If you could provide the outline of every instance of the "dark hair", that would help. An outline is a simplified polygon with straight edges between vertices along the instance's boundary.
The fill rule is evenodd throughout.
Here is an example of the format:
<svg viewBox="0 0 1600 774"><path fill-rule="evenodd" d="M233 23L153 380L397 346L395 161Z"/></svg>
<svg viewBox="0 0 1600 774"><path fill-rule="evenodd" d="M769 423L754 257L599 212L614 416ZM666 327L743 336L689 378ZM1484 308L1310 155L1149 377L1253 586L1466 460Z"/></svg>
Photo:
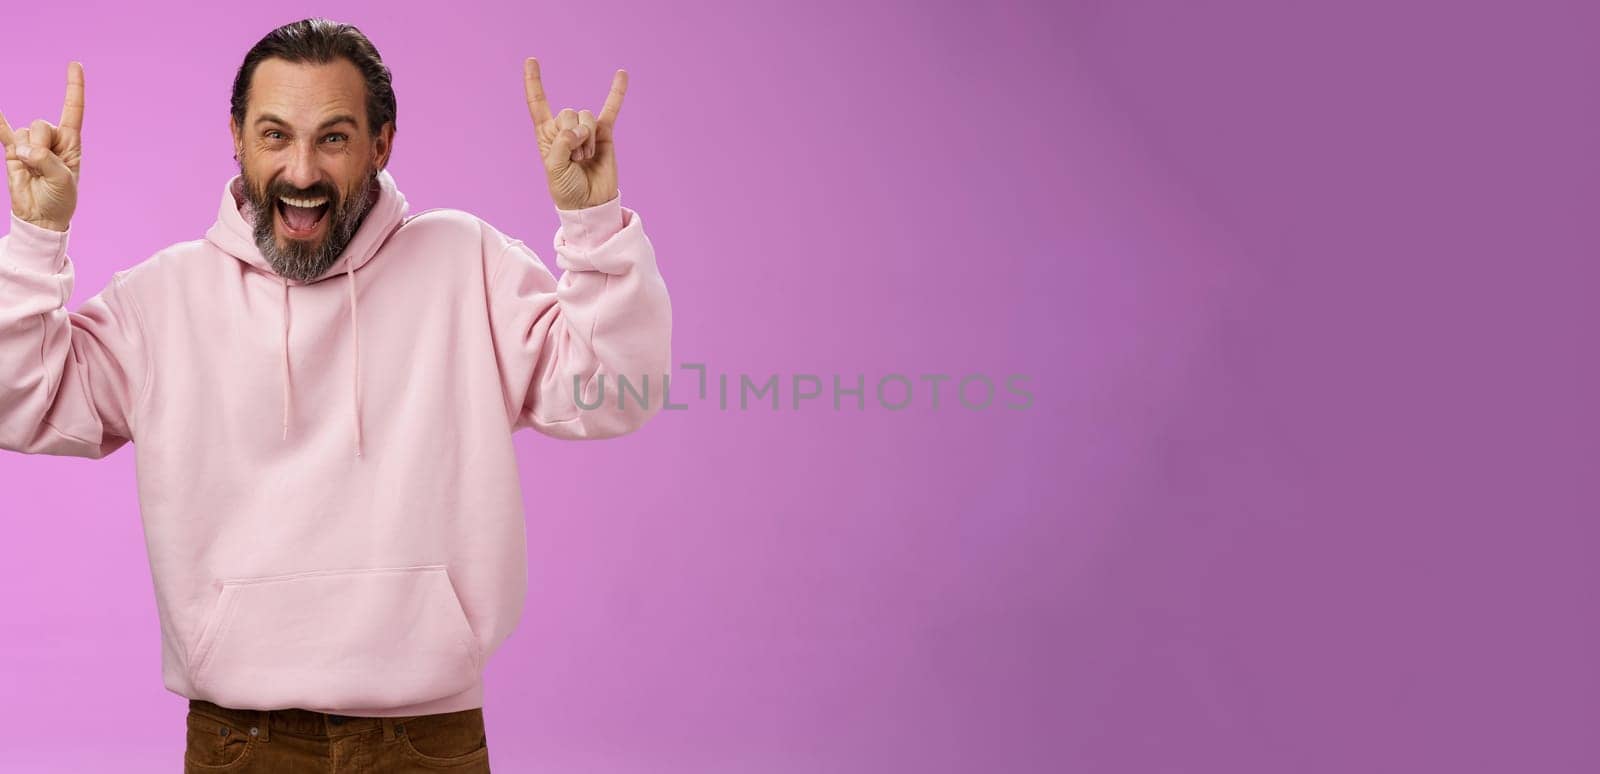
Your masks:
<svg viewBox="0 0 1600 774"><path fill-rule="evenodd" d="M247 53L234 81L231 102L231 114L242 131L245 122L250 84L256 67L265 59L278 58L294 63L326 64L341 58L351 62L363 75L366 87L366 102L370 134L376 136L385 123L395 123L397 108L389 71L373 44L357 27L321 18L308 18L278 27L264 37Z"/></svg>

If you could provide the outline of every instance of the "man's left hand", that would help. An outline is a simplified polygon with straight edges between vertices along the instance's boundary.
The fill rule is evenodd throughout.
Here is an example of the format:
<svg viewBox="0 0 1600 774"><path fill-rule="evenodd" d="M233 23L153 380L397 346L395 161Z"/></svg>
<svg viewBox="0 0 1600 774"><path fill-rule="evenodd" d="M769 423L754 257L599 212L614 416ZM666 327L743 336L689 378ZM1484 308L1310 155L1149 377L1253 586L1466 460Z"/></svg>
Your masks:
<svg viewBox="0 0 1600 774"><path fill-rule="evenodd" d="M627 88L627 71L619 69L615 74L610 92L598 116L587 110L564 109L553 116L540 79L540 67L536 58L529 57L524 64L525 88L530 114L535 124L540 152L554 203L559 209L574 210L602 204L618 196L618 180L613 138L613 127Z"/></svg>

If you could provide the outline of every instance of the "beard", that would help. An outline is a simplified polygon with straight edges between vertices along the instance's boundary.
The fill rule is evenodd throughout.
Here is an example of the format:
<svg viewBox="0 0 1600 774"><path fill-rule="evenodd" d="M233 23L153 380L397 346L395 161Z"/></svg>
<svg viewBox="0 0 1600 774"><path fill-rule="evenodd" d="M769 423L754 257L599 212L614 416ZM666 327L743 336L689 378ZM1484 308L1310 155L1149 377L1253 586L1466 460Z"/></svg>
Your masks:
<svg viewBox="0 0 1600 774"><path fill-rule="evenodd" d="M245 197L250 207L254 239L262 255L280 276L304 282L317 278L338 260L375 202L377 167L371 164L351 194L337 190L333 185L320 184L304 191L279 180L262 189L239 162ZM281 247L275 223L283 217L277 205L282 196L308 199L327 198L323 237L310 239L285 238Z"/></svg>

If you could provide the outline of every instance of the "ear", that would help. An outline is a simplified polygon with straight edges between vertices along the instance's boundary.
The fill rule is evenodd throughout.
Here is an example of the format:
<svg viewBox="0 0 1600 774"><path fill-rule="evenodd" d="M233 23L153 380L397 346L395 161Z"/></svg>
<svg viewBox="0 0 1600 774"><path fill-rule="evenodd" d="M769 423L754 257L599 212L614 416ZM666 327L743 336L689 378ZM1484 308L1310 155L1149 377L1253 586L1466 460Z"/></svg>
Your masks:
<svg viewBox="0 0 1600 774"><path fill-rule="evenodd" d="M374 149L376 160L376 168L380 170L385 168L391 156L393 147L394 127L393 122L386 122L374 140Z"/></svg>
<svg viewBox="0 0 1600 774"><path fill-rule="evenodd" d="M242 151L242 139L239 126L230 113L228 121L230 137L234 148L234 157L237 160Z"/></svg>

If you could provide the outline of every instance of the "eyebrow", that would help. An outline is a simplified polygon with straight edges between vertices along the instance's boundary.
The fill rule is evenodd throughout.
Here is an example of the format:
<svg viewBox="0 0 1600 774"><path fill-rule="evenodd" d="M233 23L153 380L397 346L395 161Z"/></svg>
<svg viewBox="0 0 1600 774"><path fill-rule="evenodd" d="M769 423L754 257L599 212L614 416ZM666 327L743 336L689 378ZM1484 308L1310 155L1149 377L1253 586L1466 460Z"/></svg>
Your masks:
<svg viewBox="0 0 1600 774"><path fill-rule="evenodd" d="M341 123L348 123L354 126L358 126L355 118L348 114L340 114L326 120L318 127L317 132ZM290 124L282 119L272 114L263 114L254 122L258 125L265 123L276 123L286 127Z"/></svg>

